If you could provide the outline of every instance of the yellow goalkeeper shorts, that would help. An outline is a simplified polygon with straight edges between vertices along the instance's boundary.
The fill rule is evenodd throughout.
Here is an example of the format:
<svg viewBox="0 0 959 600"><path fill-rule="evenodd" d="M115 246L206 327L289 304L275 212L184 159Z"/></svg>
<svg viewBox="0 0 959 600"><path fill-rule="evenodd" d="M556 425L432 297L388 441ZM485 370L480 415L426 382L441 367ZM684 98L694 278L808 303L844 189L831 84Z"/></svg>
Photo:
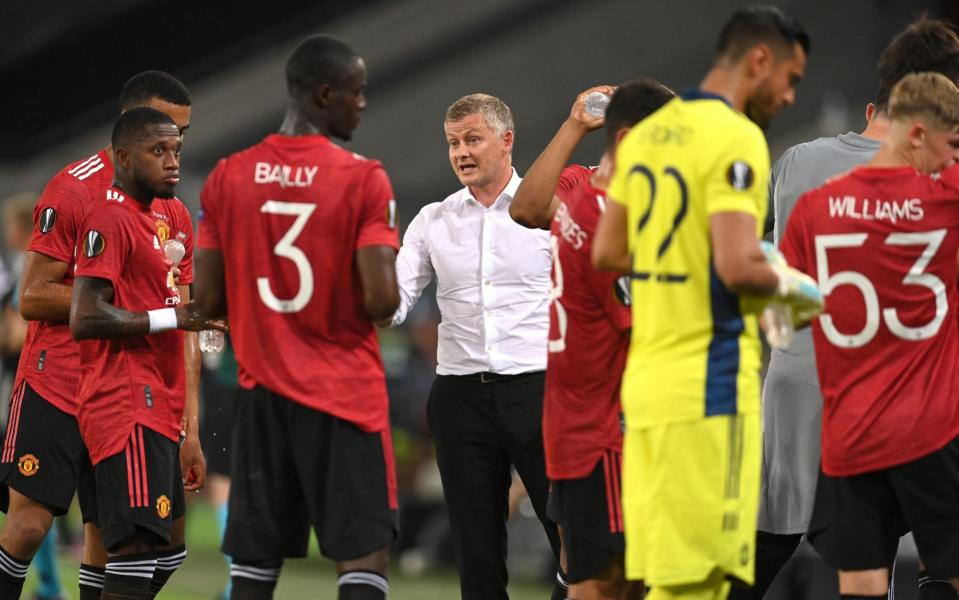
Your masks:
<svg viewBox="0 0 959 600"><path fill-rule="evenodd" d="M626 433L623 454L623 503L627 577L631 580L644 580L649 586L690 584L704 581L715 569L748 583L754 580L755 539L760 488L761 450L760 415L737 415L709 416L699 420L629 429Z"/></svg>

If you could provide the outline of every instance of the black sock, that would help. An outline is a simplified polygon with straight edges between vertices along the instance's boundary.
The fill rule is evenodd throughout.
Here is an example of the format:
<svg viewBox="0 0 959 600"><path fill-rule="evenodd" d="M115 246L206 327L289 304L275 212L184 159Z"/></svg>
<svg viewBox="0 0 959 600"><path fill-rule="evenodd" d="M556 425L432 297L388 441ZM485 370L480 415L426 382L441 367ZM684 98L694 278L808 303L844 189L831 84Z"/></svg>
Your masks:
<svg viewBox="0 0 959 600"><path fill-rule="evenodd" d="M268 600L272 599L283 561L248 563L238 563L235 559L230 568L232 588L230 600Z"/></svg>
<svg viewBox="0 0 959 600"><path fill-rule="evenodd" d="M80 600L99 600L104 585L105 573L106 569L87 564L81 563L79 573L79 580Z"/></svg>
<svg viewBox="0 0 959 600"><path fill-rule="evenodd" d="M888 594L874 595L867 595L845 594L841 594L840 597L841 600L885 600L888 598Z"/></svg>
<svg viewBox="0 0 959 600"><path fill-rule="evenodd" d="M151 599L156 596L179 566L183 563L187 555L186 545L182 545L176 548L161 551L157 553L157 566L150 584Z"/></svg>
<svg viewBox="0 0 959 600"><path fill-rule="evenodd" d="M566 579L566 574L560 569L558 569L555 576L555 581L553 590L551 594L551 600L566 600L568 593L568 589L569 585Z"/></svg>
<svg viewBox="0 0 959 600"><path fill-rule="evenodd" d="M919 591L918 596L918 600L956 600L957 596L956 590L952 587L951 582L947 579L941 579L930 576L926 570L920 570L919 574L918 583Z"/></svg>
<svg viewBox="0 0 959 600"><path fill-rule="evenodd" d="M384 600L389 590L388 582L385 576L377 572L364 570L346 571L338 577L338 600Z"/></svg>
<svg viewBox="0 0 959 600"><path fill-rule="evenodd" d="M0 599L6 600L19 598L30 563L30 561L24 561L16 558L11 555L4 549L0 546Z"/></svg>
<svg viewBox="0 0 959 600"><path fill-rule="evenodd" d="M103 590L101 596L104 600L149 599L151 582L157 566L156 552L142 554L110 556L106 565Z"/></svg>

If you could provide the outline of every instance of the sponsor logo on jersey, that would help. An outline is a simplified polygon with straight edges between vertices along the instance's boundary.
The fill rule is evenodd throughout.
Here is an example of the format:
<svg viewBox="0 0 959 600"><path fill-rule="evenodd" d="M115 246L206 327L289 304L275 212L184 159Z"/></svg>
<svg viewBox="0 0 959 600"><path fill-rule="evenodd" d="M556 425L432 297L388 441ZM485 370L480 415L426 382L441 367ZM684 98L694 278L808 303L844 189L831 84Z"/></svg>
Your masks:
<svg viewBox="0 0 959 600"><path fill-rule="evenodd" d="M31 477L37 474L40 464L39 459L34 455L29 453L20 457L18 461L18 469L21 474L26 477Z"/></svg>
<svg viewBox="0 0 959 600"><path fill-rule="evenodd" d="M47 234L54 228L57 216L55 209L52 207L48 207L42 211L38 224L39 230L42 234Z"/></svg>
<svg viewBox="0 0 959 600"><path fill-rule="evenodd" d="M163 519L167 518L170 514L171 510L171 503L169 499L166 495L162 495L157 498L156 503L156 510L159 517Z"/></svg>
<svg viewBox="0 0 959 600"><path fill-rule="evenodd" d="M745 162L740 160L736 160L729 167L726 174L727 180L734 189L741 190L748 190L752 185L754 181L754 176L752 168Z"/></svg>
<svg viewBox="0 0 959 600"><path fill-rule="evenodd" d="M88 258L93 258L100 255L104 252L106 243L103 236L100 232L91 229L85 234L83 241L83 254Z"/></svg>

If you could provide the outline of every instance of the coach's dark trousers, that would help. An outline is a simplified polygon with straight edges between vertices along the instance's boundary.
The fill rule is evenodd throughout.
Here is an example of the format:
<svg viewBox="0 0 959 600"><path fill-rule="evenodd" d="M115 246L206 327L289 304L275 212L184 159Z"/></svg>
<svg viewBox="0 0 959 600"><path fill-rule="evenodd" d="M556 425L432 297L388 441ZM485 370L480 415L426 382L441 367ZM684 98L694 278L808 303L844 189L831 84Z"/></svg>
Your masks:
<svg viewBox="0 0 959 600"><path fill-rule="evenodd" d="M535 511L543 525L554 553L558 556L560 546L556 526L546 516L548 487L541 430L544 387L544 371L510 376L483 374L460 376L441 375L436 377L428 402L428 420L435 437L436 454L442 481L459 571L463 600L506 600L508 576L506 567L508 500L511 477L510 464L514 465L526 488Z"/></svg>

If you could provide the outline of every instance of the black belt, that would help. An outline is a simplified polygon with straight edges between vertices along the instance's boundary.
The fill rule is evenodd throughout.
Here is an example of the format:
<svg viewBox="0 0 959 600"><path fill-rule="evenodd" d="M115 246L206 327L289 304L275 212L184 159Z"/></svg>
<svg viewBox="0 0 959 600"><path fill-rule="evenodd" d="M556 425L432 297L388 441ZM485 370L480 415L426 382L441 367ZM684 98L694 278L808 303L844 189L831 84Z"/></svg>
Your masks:
<svg viewBox="0 0 959 600"><path fill-rule="evenodd" d="M512 380L543 372L541 371L532 371L516 374L503 374L492 372L482 372L464 375L457 375L456 377L472 381L478 381L482 383L488 383Z"/></svg>

